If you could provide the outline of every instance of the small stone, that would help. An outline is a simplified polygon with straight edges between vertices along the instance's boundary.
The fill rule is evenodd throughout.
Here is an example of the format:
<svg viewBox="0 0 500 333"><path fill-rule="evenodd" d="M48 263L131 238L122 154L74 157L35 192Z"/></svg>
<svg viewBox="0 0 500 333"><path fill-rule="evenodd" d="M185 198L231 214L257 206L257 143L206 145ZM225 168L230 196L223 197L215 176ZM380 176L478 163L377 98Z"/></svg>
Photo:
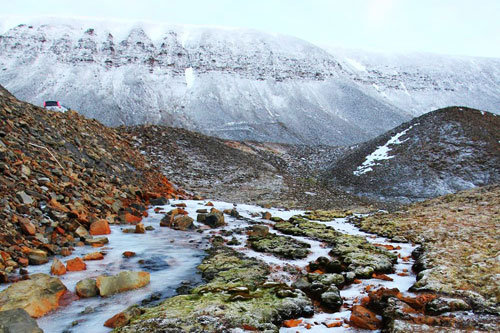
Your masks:
<svg viewBox="0 0 500 333"><path fill-rule="evenodd" d="M126 251L122 253L122 256L126 258L128 258L132 257L136 255L136 253L131 251Z"/></svg>
<svg viewBox="0 0 500 333"><path fill-rule="evenodd" d="M24 204L28 204L28 205L33 203L34 202L32 198L23 191L20 191L16 193L16 195L19 201Z"/></svg>
<svg viewBox="0 0 500 333"><path fill-rule="evenodd" d="M66 274L66 269L65 265L58 259L56 258L55 257L51 266L51 274L56 275L62 275Z"/></svg>
<svg viewBox="0 0 500 333"><path fill-rule="evenodd" d="M39 265L44 264L48 262L47 252L46 252L42 250L31 250L28 254L29 264L34 265Z"/></svg>
<svg viewBox="0 0 500 333"><path fill-rule="evenodd" d="M144 234L145 232L145 228L143 224L141 223L137 223L139 224L136 224L135 228L134 233L139 234Z"/></svg>
<svg viewBox="0 0 500 333"><path fill-rule="evenodd" d="M132 318L141 314L142 312L138 307L134 306L128 308L124 311L117 314L107 320L104 324L105 327L114 328L119 328L124 326L128 324Z"/></svg>
<svg viewBox="0 0 500 333"><path fill-rule="evenodd" d="M82 298L85 298L97 296L99 291L96 285L96 280L88 278L85 279L80 281L76 284L76 288L75 290L77 295Z"/></svg>
<svg viewBox="0 0 500 333"><path fill-rule="evenodd" d="M67 271L79 271L86 270L86 265L84 261L79 257L76 257L76 258L68 260L66 263L66 267Z"/></svg>
<svg viewBox="0 0 500 333"><path fill-rule="evenodd" d="M99 252L94 252L84 255L83 260L85 261L96 260L100 260L104 259L104 257L103 253Z"/></svg>
<svg viewBox="0 0 500 333"><path fill-rule="evenodd" d="M20 226L22 231L27 235L34 236L36 233L36 228L34 224L30 222L30 220L26 218L21 218L23 217L19 218L19 224Z"/></svg>

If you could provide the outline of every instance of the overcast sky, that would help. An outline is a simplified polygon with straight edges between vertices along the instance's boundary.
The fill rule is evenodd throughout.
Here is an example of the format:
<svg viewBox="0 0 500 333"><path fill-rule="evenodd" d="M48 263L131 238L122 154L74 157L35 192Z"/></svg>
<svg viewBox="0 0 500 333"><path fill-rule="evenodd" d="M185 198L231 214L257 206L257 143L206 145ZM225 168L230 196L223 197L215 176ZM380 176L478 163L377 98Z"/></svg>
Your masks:
<svg viewBox="0 0 500 333"><path fill-rule="evenodd" d="M500 57L500 0L296 0L115 0L89 0L81 1L59 0L24 0L20 1L0 0L1 15L11 16L83 16L99 18L113 18L142 21L156 21L166 23L244 27L296 36L316 44L354 48L396 52L417 51L447 54Z"/></svg>

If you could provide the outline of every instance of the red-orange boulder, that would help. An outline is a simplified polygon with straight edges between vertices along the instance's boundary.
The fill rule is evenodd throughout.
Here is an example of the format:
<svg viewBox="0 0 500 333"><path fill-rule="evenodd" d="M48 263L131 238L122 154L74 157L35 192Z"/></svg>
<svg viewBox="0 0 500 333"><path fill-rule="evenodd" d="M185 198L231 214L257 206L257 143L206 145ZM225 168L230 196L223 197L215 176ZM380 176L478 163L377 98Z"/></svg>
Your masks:
<svg viewBox="0 0 500 333"><path fill-rule="evenodd" d="M111 232L109 225L107 220L103 219L102 219L92 223L90 227L90 234L93 235L99 235L110 234Z"/></svg>

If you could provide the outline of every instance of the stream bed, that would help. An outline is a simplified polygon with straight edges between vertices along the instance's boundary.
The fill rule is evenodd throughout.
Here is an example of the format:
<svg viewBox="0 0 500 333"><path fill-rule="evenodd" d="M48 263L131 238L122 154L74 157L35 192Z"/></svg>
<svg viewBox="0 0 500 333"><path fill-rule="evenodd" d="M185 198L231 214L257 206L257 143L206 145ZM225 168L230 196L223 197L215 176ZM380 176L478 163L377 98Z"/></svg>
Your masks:
<svg viewBox="0 0 500 333"><path fill-rule="evenodd" d="M200 223L194 223L202 231L178 231L159 226L160 219L176 204L183 203L187 212L196 222L197 210L204 207L208 201L178 200L161 207L158 213L153 209L148 210L149 215L142 221L145 227L151 226L155 229L142 234L125 233L121 230L130 226L111 225L111 234L107 236L110 243L98 249L88 246L76 248L71 256L59 258L63 261L97 251L105 252L104 260L86 261L87 267L85 271L71 272L59 277L70 292L74 293L76 283L85 278L93 278L103 274L116 274L123 270L146 271L151 274L151 283L146 287L105 298L99 297L80 299L76 296L68 298L68 304L37 320L39 326L46 332L107 332L111 330L102 325L109 318L134 304L153 305L168 297L175 295L178 287L182 285L195 285L203 282L195 267L204 259L206 249L210 246L208 239L214 235L221 235L221 229L228 231L247 228L252 225L261 224L270 226L269 232L282 235L279 231L272 229L273 222L261 218L261 212L270 212L272 216L287 220L292 216L305 213L299 210L266 209L258 206L212 201L215 208L221 211L236 208L241 218L224 215L227 225L222 228L212 229ZM333 328L326 328L326 323L348 320L351 312L347 309L367 294L367 287L375 289L381 286L389 288L398 288L404 295L416 279L411 270L413 262L410 255L414 248L411 244L401 243L392 243L386 239L362 232L344 218L339 218L326 222L321 222L343 233L364 236L369 242L379 245L392 245L398 260L393 274L386 274L394 281L387 281L376 279L365 279L345 287L340 291L345 305L336 313L316 312L312 318L298 318L303 321L295 328L281 328L280 332L333 332L356 331L346 324ZM286 235L310 245L310 254L304 259L293 260L280 258L268 253L257 252L245 246L247 233L234 233L230 236L223 236L227 241L234 237L241 243L230 247L269 264L272 272L268 279L291 284L295 278L282 267L291 266L304 271L309 262L316 260L320 256L328 257L329 248L322 242L304 237ZM51 262L38 266L28 266L29 273L50 273ZM122 256L123 251L133 251L137 255L128 259Z"/></svg>

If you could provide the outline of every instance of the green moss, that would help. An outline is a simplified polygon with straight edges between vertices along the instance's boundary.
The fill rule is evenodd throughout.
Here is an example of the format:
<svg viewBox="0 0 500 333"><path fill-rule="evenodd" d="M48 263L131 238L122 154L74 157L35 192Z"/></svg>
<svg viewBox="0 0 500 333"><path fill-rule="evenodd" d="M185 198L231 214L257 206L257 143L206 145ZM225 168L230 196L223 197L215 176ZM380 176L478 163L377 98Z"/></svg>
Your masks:
<svg viewBox="0 0 500 333"><path fill-rule="evenodd" d="M188 295L175 296L166 300L158 306L147 309L145 313L131 321L130 325L114 331L118 332L159 331L206 332L221 332L232 328L251 327L260 331L269 330L277 332L282 321L290 318L308 314L312 311L311 301L299 290L295 291L286 286L280 284L266 282L266 278L269 273L267 266L257 260L246 257L239 253L217 244L199 266L204 277L208 280L206 284L195 289Z"/></svg>
<svg viewBox="0 0 500 333"><path fill-rule="evenodd" d="M296 240L290 237L283 236L279 236L274 234L269 234L259 237L252 236L248 240L250 247L257 251L262 252L270 253L283 258L290 259L298 259L307 257L309 255L310 251L309 252L310 245L306 243Z"/></svg>
<svg viewBox="0 0 500 333"><path fill-rule="evenodd" d="M288 221L284 221L276 224L274 228L286 234L305 236L328 243L332 248L330 254L341 261L347 270L353 271L358 267L372 266L376 271L383 272L388 272L392 270L392 266L397 260L397 256L385 249L375 246L367 241L364 237L353 235L343 234L330 227L323 224L306 220L299 216L294 216Z"/></svg>

